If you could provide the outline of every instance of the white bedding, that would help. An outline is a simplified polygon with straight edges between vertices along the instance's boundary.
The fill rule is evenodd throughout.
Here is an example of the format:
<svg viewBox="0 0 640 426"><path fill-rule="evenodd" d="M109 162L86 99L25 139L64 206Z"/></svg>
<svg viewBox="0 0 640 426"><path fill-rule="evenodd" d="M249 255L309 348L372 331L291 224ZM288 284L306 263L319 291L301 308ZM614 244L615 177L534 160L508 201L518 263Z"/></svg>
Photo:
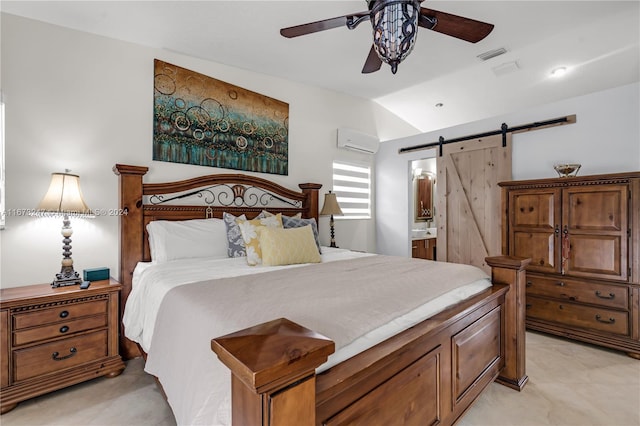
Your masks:
<svg viewBox="0 0 640 426"><path fill-rule="evenodd" d="M183 259L164 263L144 262L138 263L134 271L132 279L132 290L128 298L123 318L126 337L140 344L144 351L149 353L154 329L157 312L164 297L168 291L177 286L211 279L262 273L269 271L299 267L304 265L270 266L249 266L243 256L235 258L201 258ZM341 249L322 247L322 262L328 262L372 255Z"/></svg>
<svg viewBox="0 0 640 426"><path fill-rule="evenodd" d="M203 353L196 355L188 351L194 364L203 363L200 367L194 366L187 374L183 371L179 374L165 371L161 358L168 356L164 353L160 355L155 354L153 336L159 309L165 296L172 288L189 283L197 283L214 278L233 277L282 269L300 267L305 265L297 265L282 267L249 267L243 258L223 259L193 259L170 262L162 264L140 263L134 272L133 287L128 299L123 320L127 337L139 343L149 356L146 368L148 372L157 376L164 387L178 424L229 424L229 400L220 401L222 392L229 389L229 374L211 351L209 347L209 340L215 336L201 336ZM367 333L338 349L318 371L322 371L366 349L438 312L487 288L491 285L487 277L453 290ZM323 247L322 262L328 262L372 255ZM214 378L209 376L223 374L224 378L214 385Z"/></svg>

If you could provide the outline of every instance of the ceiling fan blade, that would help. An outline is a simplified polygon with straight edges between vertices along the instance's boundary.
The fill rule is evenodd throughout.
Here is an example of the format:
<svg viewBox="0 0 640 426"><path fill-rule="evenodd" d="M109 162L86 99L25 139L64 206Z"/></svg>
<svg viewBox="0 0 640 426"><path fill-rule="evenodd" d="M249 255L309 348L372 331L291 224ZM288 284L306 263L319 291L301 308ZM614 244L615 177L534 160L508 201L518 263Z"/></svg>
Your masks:
<svg viewBox="0 0 640 426"><path fill-rule="evenodd" d="M495 25L487 23L427 8L421 7L421 15L419 21L419 25L428 29L473 43L478 42L486 37L493 29ZM431 24L428 19L422 17L435 17L437 20L435 27L431 28Z"/></svg>
<svg viewBox="0 0 640 426"><path fill-rule="evenodd" d="M381 68L382 62L375 50L374 46L372 46L369 53L361 73L370 73L378 71Z"/></svg>
<svg viewBox="0 0 640 426"><path fill-rule="evenodd" d="M361 12L342 16L323 20L280 29L280 34L285 37L290 38L296 37L308 34L331 29L343 26L349 27L350 23L356 21L361 18L369 15L369 11L365 12Z"/></svg>

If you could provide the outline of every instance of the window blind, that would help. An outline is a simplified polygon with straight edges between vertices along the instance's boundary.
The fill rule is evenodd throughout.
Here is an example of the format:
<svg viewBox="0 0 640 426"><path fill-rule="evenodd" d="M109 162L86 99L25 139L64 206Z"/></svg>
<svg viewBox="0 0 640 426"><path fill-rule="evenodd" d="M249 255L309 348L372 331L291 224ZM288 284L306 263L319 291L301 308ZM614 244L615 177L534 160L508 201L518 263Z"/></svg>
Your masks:
<svg viewBox="0 0 640 426"><path fill-rule="evenodd" d="M344 219L371 219L371 170L369 166L355 165L342 162L333 162L333 192L336 194L337 200L343 213L339 218Z"/></svg>

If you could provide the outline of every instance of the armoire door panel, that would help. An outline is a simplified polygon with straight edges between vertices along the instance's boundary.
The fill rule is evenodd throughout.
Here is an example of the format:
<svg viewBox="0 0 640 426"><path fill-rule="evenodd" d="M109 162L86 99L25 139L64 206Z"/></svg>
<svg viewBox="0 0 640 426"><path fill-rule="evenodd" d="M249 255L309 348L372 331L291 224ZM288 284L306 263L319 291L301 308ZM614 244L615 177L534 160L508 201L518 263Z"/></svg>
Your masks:
<svg viewBox="0 0 640 426"><path fill-rule="evenodd" d="M626 256L621 256L622 240L619 236L599 235L571 235L570 242L569 260L567 266L566 273L580 276L586 276L613 279L618 279L627 280L627 273ZM593 259L598 259L597 263Z"/></svg>
<svg viewBox="0 0 640 426"><path fill-rule="evenodd" d="M577 230L603 232L615 232L626 231L627 193L627 186L613 185L596 188L591 187L583 188L570 188L565 190L564 201L566 205L564 223L568 226L569 232Z"/></svg>
<svg viewBox="0 0 640 426"><path fill-rule="evenodd" d="M551 191L549 192L536 194L526 193L514 193L512 200L513 222L512 226L519 228L554 229L555 225L559 223L559 218L556 218L556 204L558 197L558 191Z"/></svg>
<svg viewBox="0 0 640 426"><path fill-rule="evenodd" d="M519 257L530 258L532 259L527 269L543 272L556 272L558 269L558 262L555 247L555 234L547 232L521 232L517 231L513 233L513 240L512 245L513 251L508 254Z"/></svg>

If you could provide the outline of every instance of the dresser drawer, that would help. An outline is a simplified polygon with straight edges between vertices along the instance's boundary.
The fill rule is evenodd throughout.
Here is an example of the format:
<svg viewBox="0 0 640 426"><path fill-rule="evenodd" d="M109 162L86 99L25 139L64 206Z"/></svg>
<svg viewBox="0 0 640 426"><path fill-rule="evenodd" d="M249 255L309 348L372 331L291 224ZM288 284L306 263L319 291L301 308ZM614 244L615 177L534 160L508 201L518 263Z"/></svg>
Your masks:
<svg viewBox="0 0 640 426"><path fill-rule="evenodd" d="M532 318L559 323L566 325L628 336L629 334L629 322L628 313L603 308L584 306L568 302L554 301L533 297L527 295L526 304L526 314L528 318Z"/></svg>
<svg viewBox="0 0 640 426"><path fill-rule="evenodd" d="M627 310L629 301L629 288L624 286L611 285L567 279L545 278L529 275L527 278L527 285L526 289L527 295L544 296L582 303L598 305L606 307Z"/></svg>
<svg viewBox="0 0 640 426"><path fill-rule="evenodd" d="M43 309L24 312L13 313L13 326L14 330L18 330L55 322L60 321L69 321L81 317L107 313L108 300L106 299L79 303L75 303L63 304Z"/></svg>
<svg viewBox="0 0 640 426"><path fill-rule="evenodd" d="M97 332L61 340L25 349L14 351L14 380L19 381L55 372L108 356L107 350L108 346L108 333L106 329Z"/></svg>
<svg viewBox="0 0 640 426"><path fill-rule="evenodd" d="M13 345L17 346L58 337L69 336L82 331L90 330L107 326L107 315L95 315L97 316L86 317L68 321L64 321L54 324L26 329L19 330L13 333Z"/></svg>

